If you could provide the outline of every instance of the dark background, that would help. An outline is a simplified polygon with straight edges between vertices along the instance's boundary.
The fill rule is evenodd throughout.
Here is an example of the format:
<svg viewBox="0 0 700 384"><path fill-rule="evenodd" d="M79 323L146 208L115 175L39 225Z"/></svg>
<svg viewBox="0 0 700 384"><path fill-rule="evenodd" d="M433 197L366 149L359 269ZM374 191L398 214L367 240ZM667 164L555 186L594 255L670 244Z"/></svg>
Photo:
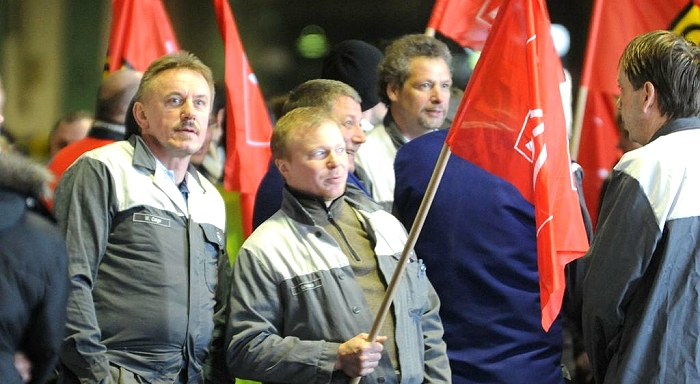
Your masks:
<svg viewBox="0 0 700 384"><path fill-rule="evenodd" d="M381 47L391 40L404 34L424 32L433 6L434 0L229 0L251 65L259 80L265 99L284 93L304 81L319 76L322 59L303 58L296 47L297 41L308 25L324 32L327 48L345 39L360 39ZM60 62L40 58L30 62L34 65L62 66L61 84L49 84L61 90L60 104L55 110L93 109L95 91L101 75L111 19L111 0L55 0L61 1L64 14L57 33L61 38L61 48L65 55ZM182 48L193 52L212 68L217 81L224 78L223 47L210 0L163 0ZM551 22L567 26L571 37L571 49L563 61L572 74L575 94L582 65L589 19L593 0L548 0ZM33 15L37 0L0 0L0 43L10 34L21 34L25 23L41 23L41 19L52 15ZM0 61L6 54L0 45ZM24 69L21 77L32 76ZM18 75L4 72L2 77Z"/></svg>
<svg viewBox="0 0 700 384"><path fill-rule="evenodd" d="M257 75L266 98L285 92L302 82L319 75L322 59L304 59L296 49L296 43L305 27L312 25L320 27L324 31L329 47L345 39L360 39L381 47L391 40L406 33L424 33L434 2L430 0L301 0L233 0L230 1L243 43L254 71ZM217 75L223 76L223 65L220 58L222 47L209 1L165 1L181 46L198 54L210 64ZM564 59L564 63L572 73L576 85L582 62L592 1L550 0L548 6L552 23L558 23L567 27L571 36L571 50ZM197 33L189 26L200 23L214 27L204 29Z"/></svg>

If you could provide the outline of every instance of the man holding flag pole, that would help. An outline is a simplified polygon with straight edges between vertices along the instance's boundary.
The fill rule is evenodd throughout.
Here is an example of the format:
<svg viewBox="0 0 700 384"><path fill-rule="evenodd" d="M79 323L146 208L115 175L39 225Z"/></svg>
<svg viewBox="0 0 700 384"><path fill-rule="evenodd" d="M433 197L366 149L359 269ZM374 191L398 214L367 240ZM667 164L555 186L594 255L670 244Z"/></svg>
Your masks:
<svg viewBox="0 0 700 384"><path fill-rule="evenodd" d="M231 315L227 330L229 371L237 377L268 382L317 382L346 383L352 376L366 376L367 383L450 383L450 372L439 314L439 300L426 276L423 262L412 253L409 259L398 258L406 240L405 230L399 222L358 189L346 189L348 158L339 122L321 108L299 107L284 115L275 125L271 145L275 163L286 182L281 209L257 228L244 244L235 260L230 300ZM367 334L375 315L386 316L385 291L396 292L389 321L381 322L381 334L369 338ZM392 276L404 277L395 284Z"/></svg>

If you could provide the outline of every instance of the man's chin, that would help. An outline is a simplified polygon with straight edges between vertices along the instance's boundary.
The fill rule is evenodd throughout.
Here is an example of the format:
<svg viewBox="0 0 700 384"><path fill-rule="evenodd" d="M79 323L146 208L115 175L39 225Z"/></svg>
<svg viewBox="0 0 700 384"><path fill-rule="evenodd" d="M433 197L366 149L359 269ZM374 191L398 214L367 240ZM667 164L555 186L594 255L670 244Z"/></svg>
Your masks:
<svg viewBox="0 0 700 384"><path fill-rule="evenodd" d="M348 172L350 173L354 173L355 169L355 157L354 153L353 155L348 154Z"/></svg>

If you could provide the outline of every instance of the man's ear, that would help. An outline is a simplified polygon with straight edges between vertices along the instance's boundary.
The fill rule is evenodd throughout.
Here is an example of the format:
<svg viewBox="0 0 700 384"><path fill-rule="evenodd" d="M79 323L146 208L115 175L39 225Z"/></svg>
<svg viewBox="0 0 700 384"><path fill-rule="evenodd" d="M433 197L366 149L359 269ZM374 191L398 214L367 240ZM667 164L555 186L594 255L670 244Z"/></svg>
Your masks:
<svg viewBox="0 0 700 384"><path fill-rule="evenodd" d="M134 118L139 126L143 130L148 128L148 121L145 112L143 103L136 101L133 106L133 111Z"/></svg>
<svg viewBox="0 0 700 384"><path fill-rule="evenodd" d="M223 126L224 119L226 114L225 112L226 112L225 108L221 108L216 114L217 125L221 128L225 128Z"/></svg>
<svg viewBox="0 0 700 384"><path fill-rule="evenodd" d="M395 83L391 83L386 85L387 89L386 87L388 99L392 102L396 102L398 99L401 86Z"/></svg>
<svg viewBox="0 0 700 384"><path fill-rule="evenodd" d="M656 106L658 110L657 101L657 94L655 86L651 82L647 81L642 86L644 93L644 97L643 110L645 113L649 112L649 109Z"/></svg>
<svg viewBox="0 0 700 384"><path fill-rule="evenodd" d="M286 177L289 172L289 168L288 163L285 159L279 159L279 158L274 160L275 164L279 171L285 181L287 180L287 177Z"/></svg>

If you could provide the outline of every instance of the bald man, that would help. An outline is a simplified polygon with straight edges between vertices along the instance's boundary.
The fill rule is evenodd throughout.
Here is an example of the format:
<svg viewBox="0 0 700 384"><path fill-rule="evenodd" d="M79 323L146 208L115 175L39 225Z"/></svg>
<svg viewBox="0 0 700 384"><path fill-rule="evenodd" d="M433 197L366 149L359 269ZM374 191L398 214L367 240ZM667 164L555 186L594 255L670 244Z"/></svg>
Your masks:
<svg viewBox="0 0 700 384"><path fill-rule="evenodd" d="M48 167L56 177L51 187L53 189L67 168L79 157L85 152L105 145L126 138L125 117L130 102L136 92L143 73L128 69L123 69L111 73L103 78L97 93L97 97L95 109L95 119L86 137L69 145L57 152L48 165Z"/></svg>
<svg viewBox="0 0 700 384"><path fill-rule="evenodd" d="M85 137L90 130L93 122L93 117L91 112L80 110L75 110L67 113L58 119L54 125L49 135L49 159L52 159L58 151L75 142Z"/></svg>

